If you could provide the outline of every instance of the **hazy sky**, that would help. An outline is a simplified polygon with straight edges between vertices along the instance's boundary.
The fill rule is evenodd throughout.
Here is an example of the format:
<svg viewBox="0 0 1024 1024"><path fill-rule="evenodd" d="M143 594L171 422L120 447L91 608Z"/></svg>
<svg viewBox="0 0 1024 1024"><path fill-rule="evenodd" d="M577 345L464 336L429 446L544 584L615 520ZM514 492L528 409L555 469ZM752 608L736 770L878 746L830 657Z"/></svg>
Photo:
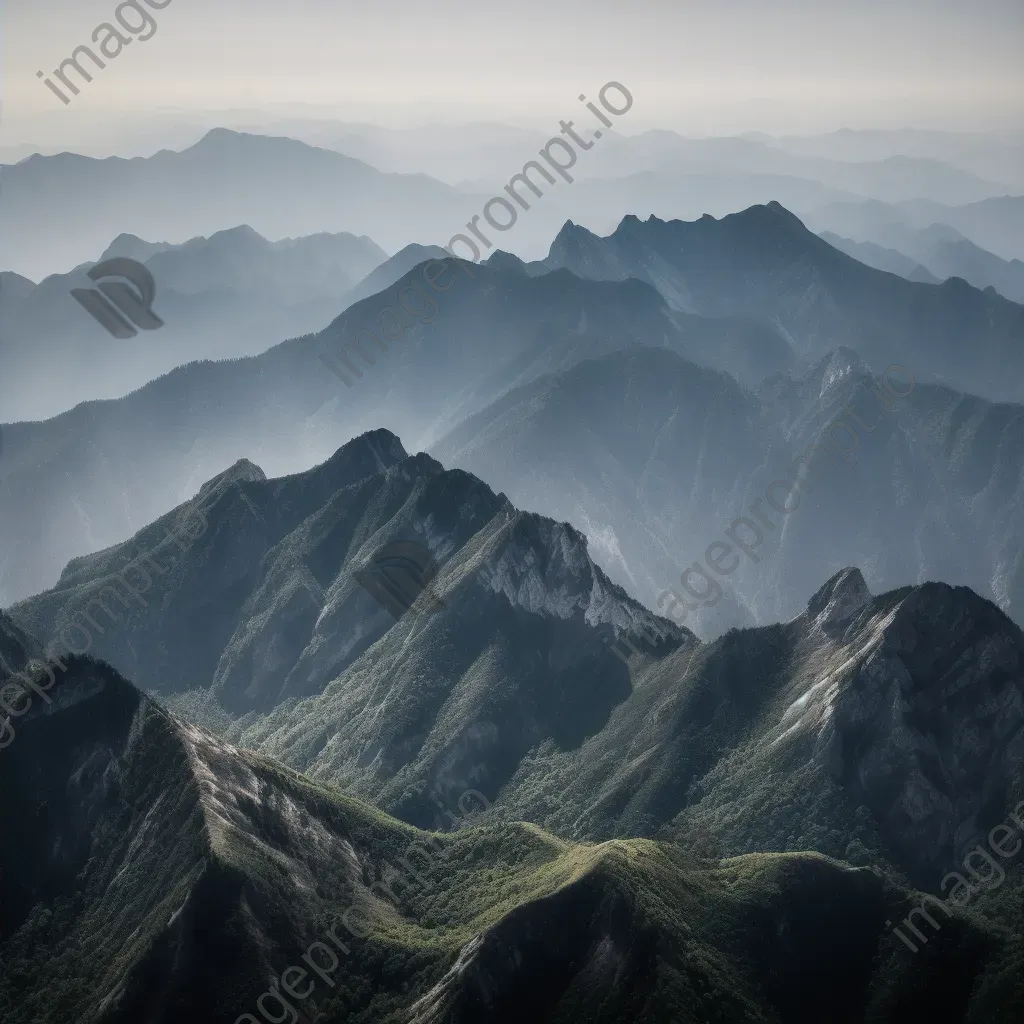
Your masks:
<svg viewBox="0 0 1024 1024"><path fill-rule="evenodd" d="M592 95L609 78L625 82L636 98L630 130L661 126L695 134L832 130L841 126L1006 127L1021 121L1024 106L1024 2L1020 0L631 0L427 3L422 0L380 0L362 5L340 0L157 0L167 7L150 12L159 27L149 40L133 39L65 108L35 75L39 69L50 75L78 44L89 44L98 25L114 21L116 0L0 0L3 52L3 121L0 145L76 134L98 118L165 115L169 109L192 111L308 104L335 118L399 124L497 119L548 126L572 110L580 91ZM129 9L123 15L133 25L138 15Z"/></svg>

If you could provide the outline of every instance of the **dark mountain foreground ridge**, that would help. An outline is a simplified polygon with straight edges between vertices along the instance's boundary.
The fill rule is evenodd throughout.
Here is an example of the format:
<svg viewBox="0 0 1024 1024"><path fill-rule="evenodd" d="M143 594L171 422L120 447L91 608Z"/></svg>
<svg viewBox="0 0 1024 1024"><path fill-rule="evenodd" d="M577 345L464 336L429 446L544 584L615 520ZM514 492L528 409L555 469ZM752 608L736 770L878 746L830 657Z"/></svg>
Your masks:
<svg viewBox="0 0 1024 1024"><path fill-rule="evenodd" d="M78 657L55 679L49 704L38 702L23 716L18 741L0 756L0 808L10 831L0 853L0 1012L9 1024L155 1024L184 1019L196 1021L449 1022L507 1021L572 1022L879 1022L911 1018L956 1023L1016 1020L1020 948L1009 932L959 912L914 956L887 929L919 899L881 875L808 853L747 856L714 863L696 861L671 844L620 839L595 845L569 843L528 824L493 824L441 834L421 833L345 795L179 721L105 665Z"/></svg>

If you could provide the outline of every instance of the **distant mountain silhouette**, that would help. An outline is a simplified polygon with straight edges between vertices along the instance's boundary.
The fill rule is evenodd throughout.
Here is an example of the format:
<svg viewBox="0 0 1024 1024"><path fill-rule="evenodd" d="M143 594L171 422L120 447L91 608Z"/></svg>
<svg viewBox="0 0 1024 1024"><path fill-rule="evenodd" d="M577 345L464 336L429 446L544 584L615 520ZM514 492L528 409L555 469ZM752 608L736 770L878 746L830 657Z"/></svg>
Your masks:
<svg viewBox="0 0 1024 1024"><path fill-rule="evenodd" d="M686 138L668 130L647 131L626 139L617 138L591 155L590 173L609 177L647 171L680 176L711 173L786 177L889 203L920 198L951 204L969 203L1005 193L1006 182L990 181L936 158L893 154L878 158L846 159L790 152L776 140L761 140L748 137ZM807 199L813 191L806 188Z"/></svg>
<svg viewBox="0 0 1024 1024"><path fill-rule="evenodd" d="M66 270L96 256L115 234L127 232L143 238L165 239L178 243L246 223L266 238L298 237L326 231L370 235L391 252L418 238L445 243L479 206L479 200L423 175L385 174L360 161L285 138L274 138L216 129L182 152L161 151L148 158L98 160L67 153L54 156L34 156L3 169L4 192L0 210L0 267L34 277ZM39 223L61 223L59 236L38 232Z"/></svg>
<svg viewBox="0 0 1024 1024"><path fill-rule="evenodd" d="M945 205L918 199L891 204L866 200L819 204L807 209L806 222L818 231L827 230L856 239L866 239L885 243L881 236L895 228L923 230L935 225L948 227L977 246L1007 261L1024 258L1024 196L998 195L981 201L959 206Z"/></svg>
<svg viewBox="0 0 1024 1024"><path fill-rule="evenodd" d="M285 337L302 335L327 325L349 302L349 291L388 257L370 238L323 234L271 243L246 225L176 245L146 242L133 236L121 235L103 252L102 260L118 256L144 261L156 281L156 303L165 327L144 339L116 340L86 314L70 295L72 288L94 286L85 274L92 264L85 264L70 274L51 276L35 287L29 282L0 281L0 411L3 420L36 419L52 416L88 399L118 397L182 364L198 359L223 359L256 354Z"/></svg>
<svg viewBox="0 0 1024 1024"><path fill-rule="evenodd" d="M801 356L813 361L842 344L862 355L876 372L895 362L957 382L959 387L999 400L1024 400L1024 307L953 280L936 287L907 281L859 263L810 232L796 217L774 202L717 220L709 216L693 223L626 217L613 234L603 240L570 223L563 228L542 265L550 269L565 267L583 276L601 279L639 278L657 288L673 306L704 316L742 316L779 326Z"/></svg>
<svg viewBox="0 0 1024 1024"><path fill-rule="evenodd" d="M891 249L868 242L858 242L843 238L830 232L822 232L821 237L836 247L864 263L916 281L939 283L953 277L961 278L979 289L992 288L1002 296L1018 303L1024 303L1024 263L1020 260L1006 261L979 247L946 225L932 225L929 229L919 230L895 224L884 235Z"/></svg>
<svg viewBox="0 0 1024 1024"><path fill-rule="evenodd" d="M826 231L820 233L820 237L839 250L867 265L921 283L938 284L946 278L938 277L920 263L894 248L889 248L870 242L858 242Z"/></svg>

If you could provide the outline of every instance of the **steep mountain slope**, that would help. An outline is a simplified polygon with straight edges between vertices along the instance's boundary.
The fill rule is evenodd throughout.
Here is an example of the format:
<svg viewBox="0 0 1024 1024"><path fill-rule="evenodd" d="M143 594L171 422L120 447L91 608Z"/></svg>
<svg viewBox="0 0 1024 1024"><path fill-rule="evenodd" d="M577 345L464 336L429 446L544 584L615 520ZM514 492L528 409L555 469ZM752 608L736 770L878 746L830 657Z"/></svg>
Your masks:
<svg viewBox="0 0 1024 1024"><path fill-rule="evenodd" d="M165 323L161 329L142 338L114 339L71 297L72 288L94 288L86 273L94 264L84 264L69 274L51 276L35 287L4 290L0 310L0 407L6 420L52 417L88 399L120 397L175 367L199 358L224 359L256 354L285 337L295 337L323 327L351 302L350 291L388 257L369 237L323 234L271 243L245 225L177 245L148 243L133 236L118 236L97 263L119 255L144 262L156 281L155 311Z"/></svg>
<svg viewBox="0 0 1024 1024"><path fill-rule="evenodd" d="M921 887L936 892L944 873L1024 799L1024 634L994 607L966 590L933 583L872 598L857 569L839 573L811 599L804 614L786 624L732 632L707 645L662 656L641 653L631 658L632 695L615 709L605 729L575 750L539 749L495 801L494 815L532 819L569 837L599 838L619 834L671 835L700 852L721 856L754 850L814 849L860 864L888 864ZM1024 881L1024 864L1011 867L1015 879Z"/></svg>
<svg viewBox="0 0 1024 1024"><path fill-rule="evenodd" d="M890 363L927 367L929 371L958 380L963 388L1002 400L1024 400L1024 308L955 280L936 287L909 282L859 263L815 235L776 202L717 220L708 215L693 223L626 217L612 235L603 239L568 224L554 241L544 264L548 269L567 268L581 276L615 280L629 275L655 286L674 307L705 316L744 316L775 324L784 331L800 355L813 360L842 344L860 353L877 373Z"/></svg>
<svg viewBox="0 0 1024 1024"><path fill-rule="evenodd" d="M611 709L629 693L628 674L605 645L642 630L665 648L694 642L691 633L651 614L610 583L588 557L585 539L571 527L518 511L505 499L462 471L447 471L425 455L407 457L394 436L382 430L350 442L325 464L297 477L268 482L256 467L239 465L231 482L211 481L195 499L115 548L71 562L55 589L14 607L12 615L57 653L88 631L91 651L157 694L191 694L186 702L202 712L245 718L242 725L283 749L297 742L292 761L320 759L316 773L339 777L415 822L432 825L438 811L422 795L425 785L446 793L469 785L493 789L508 779L527 749L548 738L573 747L600 728ZM397 541L414 541L428 548L439 568L430 588L442 605L434 614L394 617L358 581L376 551ZM167 533L191 519L191 545L169 543ZM274 715L295 709L295 726L286 729ZM398 719L384 713L392 705L402 706ZM380 686L381 671L389 678L388 694Z"/></svg>
<svg viewBox="0 0 1024 1024"><path fill-rule="evenodd" d="M898 275L907 279L923 283L938 284L948 276L938 277L916 260L894 248L888 248L873 242L855 241L827 231L820 233L820 237L834 247L863 263L874 268Z"/></svg>
<svg viewBox="0 0 1024 1024"><path fill-rule="evenodd" d="M727 375L696 366L665 350L639 349L584 363L514 390L449 433L431 450L443 463L462 466L508 494L516 503L573 523L587 534L592 554L610 576L652 607L677 578L687 548L719 523L727 524L744 498L749 481L769 457L777 429L763 421L759 402ZM755 620L743 601L728 600L704 611L689 623L707 633Z"/></svg>
<svg viewBox="0 0 1024 1024"><path fill-rule="evenodd" d="M933 578L970 586L1024 624L1024 535L1018 509L1024 498L1024 412L1020 406L997 405L942 387L915 383L897 371L889 382L873 379L853 352L839 351L797 378L772 377L753 395L727 377L688 363L671 352L641 349L597 359L515 390L464 422L431 449L444 464L459 465L508 494L517 505L572 522L589 536L593 555L611 577L641 600L710 637L732 627L796 616L820 581L847 564L861 565L872 587L881 591ZM714 545L725 572L713 573L704 555ZM750 542L750 555L736 552L736 539ZM731 545L724 538L742 516ZM682 582L680 574L693 564L698 568ZM722 560L723 546L735 552Z"/></svg>
<svg viewBox="0 0 1024 1024"><path fill-rule="evenodd" d="M29 662L42 657L42 648L36 640L22 628L8 615L0 609L0 701L6 700L2 686L6 681L24 669ZM0 715L0 719L10 717L10 712ZM16 696L13 703L17 704Z"/></svg>
<svg viewBox="0 0 1024 1024"><path fill-rule="evenodd" d="M384 425L421 447L513 386L592 357L639 345L661 345L718 365L742 352L751 370L784 369L793 353L772 329L742 321L719 322L693 317L676 319L656 290L635 280L618 283L584 281L565 270L533 278L516 269L496 269L453 261L446 270L428 262L405 275L384 292L355 303L320 334L283 343L258 357L229 362L189 364L118 401L86 404L49 421L4 427L3 469L0 473L0 600L7 601L50 587L69 558L117 543L194 492L194 484L244 457L263 466L273 475L299 470L326 458L349 438ZM363 331L379 331L380 345ZM432 291L423 273L439 286Z"/></svg>
<svg viewBox="0 0 1024 1024"><path fill-rule="evenodd" d="M994 606L963 588L931 583L872 598L859 570L843 570L812 598L803 614L785 624L727 633L711 644L634 603L589 559L585 539L569 526L524 513L462 471L446 471L426 456L407 457L396 438L382 430L349 443L322 467L275 482L245 464L125 544L70 564L58 588L14 607L13 620L45 641L50 660L62 658L76 627L91 632L91 650L225 735L325 781L340 783L413 825L436 828L442 821L430 793L450 802L469 787L490 795L497 817L529 819L576 840L638 835L680 839L713 835L721 853L815 849L837 858L886 864L920 887L1013 809L1024 789L1024 634ZM358 582L374 552L399 540L419 542L438 564L429 590L397 619ZM164 539L174 523L201 517L205 527L179 555ZM127 570L129 563L154 571L144 589Z"/></svg>
<svg viewBox="0 0 1024 1024"><path fill-rule="evenodd" d="M363 1024L535 1020L547 1024L725 1020L785 1024L895 1022L912 1006L945 1023L1013 1020L1012 940L982 922L957 914L918 956L910 957L887 928L916 898L880 876L808 854L767 855L701 865L671 846L634 840L589 845L568 843L527 825L497 825L439 834L421 833L343 795L177 721L106 666L78 658L56 680L52 706L27 712L19 742L0 757L0 811L21 825L0 844L0 955L0 1007L10 1024L157 1024L183 1016L199 1022L302 1018Z"/></svg>
<svg viewBox="0 0 1024 1024"><path fill-rule="evenodd" d="M414 243L405 247L393 256L383 261L362 279L344 295L342 310L363 299L385 292L393 285L405 278L418 267L431 260L443 260L448 258L446 251L438 246L426 246Z"/></svg>

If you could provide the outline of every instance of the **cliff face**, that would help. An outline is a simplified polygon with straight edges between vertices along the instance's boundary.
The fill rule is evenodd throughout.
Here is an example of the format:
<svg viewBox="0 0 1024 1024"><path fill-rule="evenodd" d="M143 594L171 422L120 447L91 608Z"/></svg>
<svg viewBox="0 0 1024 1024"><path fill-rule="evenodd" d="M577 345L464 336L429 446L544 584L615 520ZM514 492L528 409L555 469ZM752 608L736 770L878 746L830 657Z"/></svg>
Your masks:
<svg viewBox="0 0 1024 1024"><path fill-rule="evenodd" d="M854 661L831 697L823 693L821 703L834 699L834 712L821 737L821 756L829 761L837 779L852 797L866 804L909 861L934 870L962 856L1002 813L1024 797L1024 635L991 605L965 589L931 583L911 590L887 608L863 601L863 582L849 574L835 582L829 608L847 603L840 622L813 621L818 628L846 626L842 638Z"/></svg>

